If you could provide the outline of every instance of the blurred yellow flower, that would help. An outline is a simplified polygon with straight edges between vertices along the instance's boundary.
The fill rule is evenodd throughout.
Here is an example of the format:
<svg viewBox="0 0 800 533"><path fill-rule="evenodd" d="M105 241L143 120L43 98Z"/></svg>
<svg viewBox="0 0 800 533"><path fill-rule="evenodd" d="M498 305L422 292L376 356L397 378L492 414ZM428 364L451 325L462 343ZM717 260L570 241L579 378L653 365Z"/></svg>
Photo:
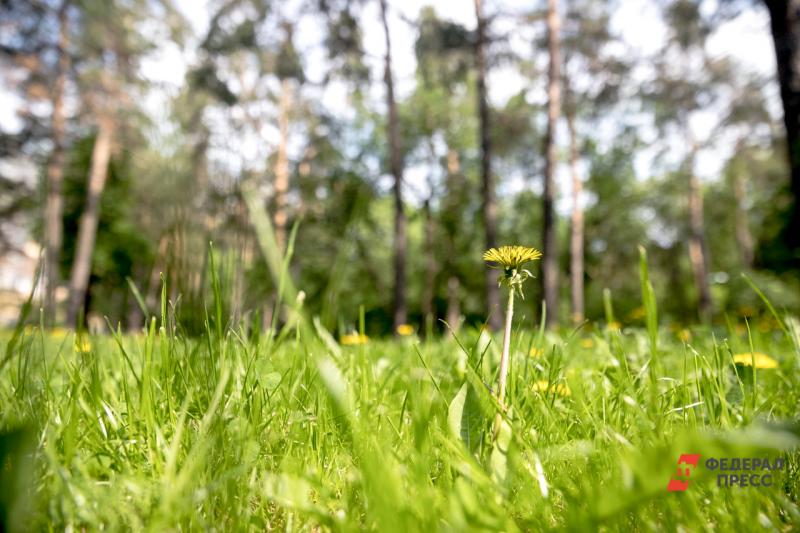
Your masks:
<svg viewBox="0 0 800 533"><path fill-rule="evenodd" d="M362 345L367 343L369 339L368 336L362 334L356 333L352 333L350 334L346 334L341 336L340 340L341 344L346 345Z"/></svg>
<svg viewBox="0 0 800 533"><path fill-rule="evenodd" d="M536 358L540 357L544 355L544 349L535 347L532 347L529 352L529 356L532 357Z"/></svg>
<svg viewBox="0 0 800 533"><path fill-rule="evenodd" d="M734 363L738 365L748 366L752 366L755 361L755 368L762 369L773 369L778 367L778 362L767 354L756 352L752 353L748 352L746 353L740 353L733 356Z"/></svg>
<svg viewBox="0 0 800 533"><path fill-rule="evenodd" d="M396 329L397 334L401 336L410 336L414 334L415 330L413 326L409 324L399 324Z"/></svg>
<svg viewBox="0 0 800 533"><path fill-rule="evenodd" d="M607 324L607 329L611 331L619 331L621 327L620 323L616 321L611 322Z"/></svg>
<svg viewBox="0 0 800 533"><path fill-rule="evenodd" d="M691 338L691 334L690 330L684 328L680 330L677 334L678 338L682 341L684 342L688 342Z"/></svg>
<svg viewBox="0 0 800 533"><path fill-rule="evenodd" d="M628 319L633 320L637 320L645 317L645 311L644 307L640 306L631 311L628 315Z"/></svg>
<svg viewBox="0 0 800 533"><path fill-rule="evenodd" d="M51 336L57 338L63 338L67 336L70 332L71 331L67 329L62 327L55 327L49 330L50 337Z"/></svg>
<svg viewBox="0 0 800 533"><path fill-rule="evenodd" d="M543 393L552 392L561 396L570 396L571 392L568 386L563 383L550 383L546 380L538 380L531 386L533 391Z"/></svg>
<svg viewBox="0 0 800 533"><path fill-rule="evenodd" d="M84 335L76 335L74 341L74 350L78 353L89 353L92 348L91 343L88 337Z"/></svg>
<svg viewBox="0 0 800 533"><path fill-rule="evenodd" d="M594 345L594 341L590 338L585 338L580 340L580 346L583 348L592 348Z"/></svg>
<svg viewBox="0 0 800 533"><path fill-rule="evenodd" d="M744 305L738 309L740 315L744 317L749 317L754 316L756 312L754 308L750 306Z"/></svg>
<svg viewBox="0 0 800 533"><path fill-rule="evenodd" d="M482 255L485 262L496 263L493 268L517 269L525 263L541 258L541 253L534 248L516 245L514 246L502 246L499 248L492 248L488 250Z"/></svg>

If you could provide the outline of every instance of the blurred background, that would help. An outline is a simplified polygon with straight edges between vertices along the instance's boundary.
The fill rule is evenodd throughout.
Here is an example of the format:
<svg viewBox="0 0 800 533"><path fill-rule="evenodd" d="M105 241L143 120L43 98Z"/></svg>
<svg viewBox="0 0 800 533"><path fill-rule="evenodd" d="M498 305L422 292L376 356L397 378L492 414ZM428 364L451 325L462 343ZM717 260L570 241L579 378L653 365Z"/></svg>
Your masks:
<svg viewBox="0 0 800 533"><path fill-rule="evenodd" d="M791 2L751 0L452 0L0 0L0 324L11 325L32 292L35 310L30 321L69 327L80 321L100 331L109 323L133 331L159 309L162 284L187 333L202 329L213 280L218 279L225 313L254 326L269 322L276 305L276 280L264 257L291 249L289 272L295 286L305 294L303 305L329 328L345 331L357 326L362 309L371 335L388 334L404 323L422 331L502 319L495 275L480 259L483 249L503 244L524 244L544 251L522 306L526 325L538 324L544 300L551 326L604 319L604 290L612 298L617 320L624 325L640 325L639 245L645 246L662 316L677 328L692 323L724 323L729 316L755 316L759 299L741 274L746 273L779 308L800 312L800 86L800 25L791 14Z"/></svg>

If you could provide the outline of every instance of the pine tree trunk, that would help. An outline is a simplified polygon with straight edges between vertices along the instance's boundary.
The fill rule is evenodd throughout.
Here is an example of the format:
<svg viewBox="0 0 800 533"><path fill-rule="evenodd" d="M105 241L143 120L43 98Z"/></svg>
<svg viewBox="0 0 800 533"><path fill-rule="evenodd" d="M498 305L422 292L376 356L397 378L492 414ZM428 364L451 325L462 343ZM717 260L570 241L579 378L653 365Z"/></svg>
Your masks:
<svg viewBox="0 0 800 533"><path fill-rule="evenodd" d="M62 212L63 208L63 181L65 161L65 144L66 130L64 106L64 94L67 74L69 69L69 40L67 12L69 4L69 0L64 0L59 9L58 69L52 95L52 135L53 149L47 169L47 192L44 218L45 228L45 279L44 312L46 325L53 325L56 321L56 290L60 283L59 265L63 236Z"/></svg>
<svg viewBox="0 0 800 533"><path fill-rule="evenodd" d="M572 204L570 250L571 305L573 322L577 324L584 320L584 215L581 203L582 181L578 171L578 156L579 158L573 112L568 112L566 116L570 140L570 166L572 177Z"/></svg>
<svg viewBox="0 0 800 533"><path fill-rule="evenodd" d="M107 178L113 139L114 129L112 121L106 117L102 117L99 122L99 127L93 148L85 205L79 224L77 242L71 273L69 303L67 317L67 324L75 325L85 301L91 270L93 256L99 220L100 202Z"/></svg>
<svg viewBox="0 0 800 533"><path fill-rule="evenodd" d="M711 300L708 276L708 255L704 227L703 202L701 187L699 180L694 170L694 161L697 148L693 142L687 165L690 236L688 246L698 300L698 311L702 321L709 321L711 313Z"/></svg>
<svg viewBox="0 0 800 533"><path fill-rule="evenodd" d="M748 220L747 199L747 195L745 179L742 173L742 168L738 167L733 169L732 178L732 188L736 202L735 227L736 238L743 266L748 269L752 267L754 258L753 243L753 239ZM736 151L740 156L745 157L742 142L738 142Z"/></svg>
<svg viewBox="0 0 800 533"><path fill-rule="evenodd" d="M398 326L407 322L407 307L405 294L406 240L406 220L402 196L403 167L392 71L391 43L387 17L387 9L386 0L380 0L381 16L385 37L386 50L385 57L384 80L386 87L386 94L388 117L389 162L394 181L393 191L395 212L394 221L394 287L393 310L393 324L395 332Z"/></svg>
<svg viewBox="0 0 800 533"><path fill-rule="evenodd" d="M433 301L434 299L436 271L435 246L434 238L435 232L435 224L431 208L431 198L427 198L424 203L423 209L425 216L425 259L426 257L425 281L421 305L424 324L424 330L426 335L432 327L434 319Z"/></svg>
<svg viewBox="0 0 800 533"><path fill-rule="evenodd" d="M548 0L547 29L549 58L548 79L548 120L545 138L545 159L543 205L543 239L542 280L546 311L546 325L551 326L556 324L558 316L558 259L556 225L554 207L556 194L555 173L557 162L557 151L555 133L560 110L560 20L558 10L558 0Z"/></svg>
<svg viewBox="0 0 800 533"><path fill-rule="evenodd" d="M445 205L444 209L448 210L448 219L442 224L446 233L446 240L445 244L447 269L450 274L447 280L447 300L446 321L453 330L457 330L460 324L461 316L460 297L460 281L457 274L458 266L455 261L456 253L456 220L460 206L456 196L463 185L460 179L461 172L459 152L452 148L448 148L447 159L447 191L445 197Z"/></svg>
<svg viewBox="0 0 800 533"><path fill-rule="evenodd" d="M790 262L794 268L800 267L800 226L800 0L764 0L770 14L772 35L776 54L778 77L784 112L784 119L788 148L787 152L790 168L790 188L794 199L785 233L786 242L794 254Z"/></svg>
<svg viewBox="0 0 800 533"><path fill-rule="evenodd" d="M287 78L282 80L279 107L279 143L275 168L274 195L275 206L274 217L275 232L278 245L282 251L285 250L288 218L287 207L287 195L289 187L288 140L289 116L292 105L291 81Z"/></svg>
<svg viewBox="0 0 800 533"><path fill-rule="evenodd" d="M486 74L487 70L485 53L487 39L486 32L486 21L483 15L481 0L474 0L477 23L476 57L477 67L477 94L478 102L481 157L480 163L482 184L482 210L485 235L485 249L497 246L496 222L497 218L497 209L494 196L494 188L491 167L490 115L486 84ZM503 326L503 318L500 307L500 297L496 279L496 273L486 267L485 274L486 299L489 312L489 328L496 330Z"/></svg>

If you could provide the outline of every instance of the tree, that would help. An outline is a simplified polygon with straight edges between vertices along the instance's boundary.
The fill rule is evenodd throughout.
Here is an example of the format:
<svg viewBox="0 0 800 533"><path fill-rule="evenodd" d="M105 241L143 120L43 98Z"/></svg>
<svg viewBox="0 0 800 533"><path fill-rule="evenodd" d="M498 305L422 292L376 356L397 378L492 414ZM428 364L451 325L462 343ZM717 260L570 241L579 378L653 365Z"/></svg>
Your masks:
<svg viewBox="0 0 800 533"><path fill-rule="evenodd" d="M702 188L695 167L695 161L701 142L695 135L691 127L691 116L712 102L715 97L714 90L723 61L713 62L705 52L705 41L711 31L710 23L702 16L698 4L690 0L677 0L666 5L665 13L669 30L669 39L655 61L657 75L649 91L648 98L655 111L656 124L664 135L669 131L679 136L687 148L683 154L682 170L680 174L684 177L686 194L687 244L697 298L697 307L701 319L708 320L712 312L712 303L708 276L710 264L704 224Z"/></svg>
<svg viewBox="0 0 800 533"><path fill-rule="evenodd" d="M384 80L386 92L387 115L387 129L389 152L389 168L394 180L393 188L394 208L394 255L393 324L395 332L399 325L406 323L407 319L406 290L405 284L406 252L406 220L403 202L402 190L403 176L403 165L398 123L397 108L395 99L392 69L391 41L387 18L387 9L386 0L380 0L381 20L384 31L386 50L384 60Z"/></svg>
<svg viewBox="0 0 800 533"><path fill-rule="evenodd" d="M55 294L60 282L59 262L63 232L62 228L64 157L67 141L65 104L65 91L70 68L70 1L64 0L56 4L25 1L0 6L0 15L12 24L3 26L7 37L0 41L0 55L11 69L23 70L20 93L31 106L20 113L25 125L13 141L17 150L34 147L46 138L51 146L45 172L45 198L43 211L44 285L44 306L45 322L50 326L54 322L56 309ZM49 110L49 117L33 111L34 105L40 102L46 103ZM12 201L9 210L20 203ZM40 148L34 148L34 153L39 152Z"/></svg>
<svg viewBox="0 0 800 533"><path fill-rule="evenodd" d="M293 101L294 82L302 83L304 77L300 61L293 43L293 26L285 21L283 25L285 36L278 53L276 68L276 74L281 83L278 109L279 141L274 173L274 197L275 209L273 214L277 242L281 249L285 249L286 243L286 231L288 218L287 207L287 195L289 188L289 176L290 172L287 152L288 148L289 124Z"/></svg>
<svg viewBox="0 0 800 533"><path fill-rule="evenodd" d="M489 249L497 245L497 210L491 166L492 152L490 133L491 122L486 83L487 67L486 55L487 41L487 22L483 12L482 0L474 0L477 25L475 48L476 62L476 75L480 141L480 162L482 190L482 211L485 236L485 248ZM485 284L487 305L490 311L489 326L493 329L498 329L502 326L503 320L500 309L499 289L493 272L486 267L485 272Z"/></svg>
<svg viewBox="0 0 800 533"><path fill-rule="evenodd" d="M764 0L770 16L772 34L776 55L779 85L784 114L784 124L786 133L787 153L790 171L790 188L794 202L789 209L788 220L784 228L784 237L792 253L787 262L787 266L797 269L800 265L800 226L800 15L800 0Z"/></svg>
<svg viewBox="0 0 800 533"><path fill-rule="evenodd" d="M64 105L65 86L70 64L69 49L69 33L68 20L69 0L62 0L58 13L59 28L57 73L52 92L52 113L51 126L53 147L47 169L47 189L44 219L45 237L45 301L44 310L46 323L53 324L56 319L56 290L60 284L59 266L63 235L62 221L63 201L63 184L66 135L66 125Z"/></svg>
<svg viewBox="0 0 800 533"><path fill-rule="evenodd" d="M560 18L558 10L558 0L548 0L547 19L547 32L549 63L548 70L548 80L547 129L545 135L545 163L544 176L542 244L543 248L542 271L542 282L546 313L546 325L551 326L558 322L558 271L557 232L554 206L556 194L555 173L557 164L556 127L560 111L561 92L560 87L561 79L560 70L561 66L560 45Z"/></svg>
<svg viewBox="0 0 800 533"><path fill-rule="evenodd" d="M107 179L109 162L118 139L132 140L132 132L135 128L136 109L131 94L138 80L138 61L152 45L139 26L143 20L155 19L149 8L155 6L143 1L134 3L105 2L100 5L90 2L81 3L81 27L75 30L80 39L76 42L78 62L76 67L84 109L96 130L91 162L87 183L85 206L79 223L77 241L70 276L67 322L74 325L85 306L91 271L97 233L101 198ZM174 20L171 16L164 20Z"/></svg>
<svg viewBox="0 0 800 533"><path fill-rule="evenodd" d="M572 187L572 204L570 234L570 277L571 315L574 323L580 323L584 318L584 285L585 273L584 264L585 246L583 200L583 181L578 164L581 157L582 145L587 144L589 135L580 131L582 123L586 132L595 131L602 118L612 113L619 102L619 93L625 83L628 66L608 45L620 44L616 36L611 33L610 14L615 7L606 1L590 0L577 0L570 3L563 30L561 43L564 59L562 74L564 98L563 111L566 120L569 143L569 156Z"/></svg>

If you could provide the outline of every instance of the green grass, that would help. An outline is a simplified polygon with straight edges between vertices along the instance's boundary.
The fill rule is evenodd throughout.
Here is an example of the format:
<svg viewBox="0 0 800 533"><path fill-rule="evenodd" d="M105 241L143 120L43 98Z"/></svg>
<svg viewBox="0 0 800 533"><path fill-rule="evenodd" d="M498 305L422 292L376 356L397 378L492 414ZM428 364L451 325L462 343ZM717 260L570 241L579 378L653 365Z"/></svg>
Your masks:
<svg viewBox="0 0 800 533"><path fill-rule="evenodd" d="M469 330L455 338L372 341L362 346L341 346L321 328L301 321L273 337L223 325L224 316L213 316L203 338L186 338L165 304L163 320L154 318L144 334L94 336L89 351L76 350L73 334L44 334L38 328L5 334L0 345L0 430L0 510L9 530L80 529L355 531L522 530L727 531L761 529L792 531L800 525L796 419L800 400L797 345L781 328L753 327L750 332L696 329L687 344L666 328L585 329L557 334L519 326L513 339L508 402L512 409L496 446L489 435L495 407L489 390L499 359L500 339ZM783 457L787 462L772 488L718 488L715 475L696 469L686 493L667 493L666 486L681 453L699 453L704 457ZM752 349L778 359L779 369L751 371L732 364L732 354Z"/></svg>

